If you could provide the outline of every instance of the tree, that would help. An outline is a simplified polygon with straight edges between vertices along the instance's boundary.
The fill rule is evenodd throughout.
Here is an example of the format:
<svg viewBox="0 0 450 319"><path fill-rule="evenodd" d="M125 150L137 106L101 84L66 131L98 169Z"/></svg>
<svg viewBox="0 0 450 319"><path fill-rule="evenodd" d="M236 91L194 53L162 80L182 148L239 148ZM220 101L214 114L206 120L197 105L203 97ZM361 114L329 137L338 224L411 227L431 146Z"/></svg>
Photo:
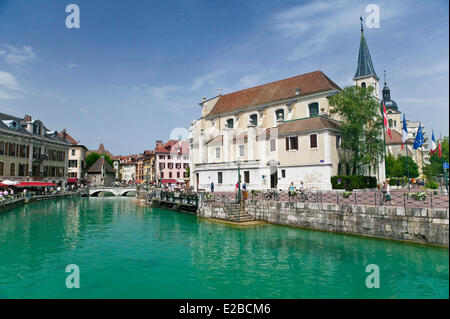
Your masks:
<svg viewBox="0 0 450 319"><path fill-rule="evenodd" d="M186 177L189 178L190 176L190 169L189 165L186 169Z"/></svg>
<svg viewBox="0 0 450 319"><path fill-rule="evenodd" d="M85 164L86 162L86 169L88 169L102 156L104 156L106 161L113 167L113 161L109 156L107 153L100 154L96 152L93 152L86 156Z"/></svg>
<svg viewBox="0 0 450 319"><path fill-rule="evenodd" d="M342 141L341 146L343 150L349 151L350 158L349 162L352 168L352 174L356 176L364 165L373 165L377 164L378 158L384 154L383 125L379 102L373 96L373 87L366 88L355 86L350 86L345 88L338 94L331 97L329 101L330 108L330 113L339 115L342 123L341 128Z"/></svg>
<svg viewBox="0 0 450 319"><path fill-rule="evenodd" d="M443 162L448 163L449 161L449 137L444 137L444 138L441 145L442 151L442 156L443 157L439 158L438 151L430 157L430 164L425 166L424 167L424 172L425 176L429 179L433 179L437 178L443 174ZM437 145L438 147L438 143L437 141Z"/></svg>
<svg viewBox="0 0 450 319"><path fill-rule="evenodd" d="M394 156L390 155L386 157L386 173L387 177L408 177L408 169L409 171L409 178L415 178L419 176L418 166L411 157L400 156L396 159Z"/></svg>

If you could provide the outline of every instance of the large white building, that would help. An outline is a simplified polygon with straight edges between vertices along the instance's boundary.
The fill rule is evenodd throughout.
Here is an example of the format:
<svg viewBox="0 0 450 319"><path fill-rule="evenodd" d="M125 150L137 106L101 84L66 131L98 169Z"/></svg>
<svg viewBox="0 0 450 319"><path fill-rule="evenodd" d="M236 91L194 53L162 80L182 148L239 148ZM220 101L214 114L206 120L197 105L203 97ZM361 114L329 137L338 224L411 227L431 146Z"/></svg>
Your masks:
<svg viewBox="0 0 450 319"><path fill-rule="evenodd" d="M190 127L191 171L190 183L196 189L209 190L212 181L216 191L233 191L238 180L238 167L240 171L241 181L247 184L248 189L287 189L292 182L297 186L303 181L307 188L316 189L331 189L331 176L341 174L350 174L350 169L344 153L340 149L340 124L338 116L330 115L329 98L340 92L341 88L321 71L315 71L224 95L220 95L200 103L202 110L201 118L193 122ZM373 67L363 30L362 29L357 70L354 79L355 84L364 87L372 86L376 89L374 95L379 101L379 91L378 78ZM378 166L368 168L366 173L377 176L379 180L384 180L384 159L380 157Z"/></svg>

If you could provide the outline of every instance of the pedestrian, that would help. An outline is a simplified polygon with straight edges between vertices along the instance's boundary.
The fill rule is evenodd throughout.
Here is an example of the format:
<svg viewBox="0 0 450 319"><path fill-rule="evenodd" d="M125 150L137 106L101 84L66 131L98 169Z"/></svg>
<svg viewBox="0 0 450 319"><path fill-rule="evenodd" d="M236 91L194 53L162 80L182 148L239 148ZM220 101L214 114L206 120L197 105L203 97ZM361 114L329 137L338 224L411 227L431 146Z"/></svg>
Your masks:
<svg viewBox="0 0 450 319"><path fill-rule="evenodd" d="M246 191L246 183L244 182L242 186L243 191Z"/></svg>
<svg viewBox="0 0 450 319"><path fill-rule="evenodd" d="M211 192L214 192L214 182L212 181L210 185L211 189Z"/></svg>
<svg viewBox="0 0 450 319"><path fill-rule="evenodd" d="M389 180L387 180L385 181L386 187L386 194L385 192L386 196L386 202L390 202L391 200L390 187Z"/></svg>
<svg viewBox="0 0 450 319"><path fill-rule="evenodd" d="M294 184L292 181L291 184L290 184L288 192L289 196L290 196L293 191L296 190L294 188Z"/></svg>
<svg viewBox="0 0 450 319"><path fill-rule="evenodd" d="M303 181L302 180L299 187L299 191L302 193L304 193L305 188L304 185Z"/></svg>

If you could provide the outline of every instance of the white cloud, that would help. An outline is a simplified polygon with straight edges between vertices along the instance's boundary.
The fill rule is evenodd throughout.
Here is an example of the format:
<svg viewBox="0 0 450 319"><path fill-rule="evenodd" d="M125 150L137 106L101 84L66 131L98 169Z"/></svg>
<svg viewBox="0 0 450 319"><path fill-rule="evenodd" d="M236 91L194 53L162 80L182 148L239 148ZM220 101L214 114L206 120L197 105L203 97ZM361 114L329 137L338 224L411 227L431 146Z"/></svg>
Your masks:
<svg viewBox="0 0 450 319"><path fill-rule="evenodd" d="M285 10L277 13L270 20L269 26L275 31L277 37L285 41L289 41L291 46L288 55L288 60L298 60L326 50L334 50L329 44L340 45L333 40L343 34L351 34L358 22L358 16L366 17L365 8L367 3L356 1L338 0L340 1L316 1ZM380 9L381 23L402 13L403 4L389 2L389 6L385 6L379 2Z"/></svg>
<svg viewBox="0 0 450 319"><path fill-rule="evenodd" d="M69 63L68 68L70 70L76 67L78 65L71 63Z"/></svg>
<svg viewBox="0 0 450 319"><path fill-rule="evenodd" d="M15 77L10 73L3 71L0 70L0 87L2 87L9 90L17 91L21 90L21 89Z"/></svg>
<svg viewBox="0 0 450 319"><path fill-rule="evenodd" d="M32 60L36 59L36 54L31 46L24 46L21 48L17 48L11 45L5 44L2 46L6 49L0 51L0 56L3 57L8 64L17 65L21 65L27 62L34 61Z"/></svg>
<svg viewBox="0 0 450 319"><path fill-rule="evenodd" d="M247 75L241 78L239 82L244 86L247 87L251 87L261 83L262 79L262 76L259 74L249 74L251 75Z"/></svg>
<svg viewBox="0 0 450 319"><path fill-rule="evenodd" d="M213 72L212 73L201 76L198 77L194 79L193 83L188 90L195 91L201 88L206 84L213 84L215 79L219 77L225 73L225 71L223 70L217 70Z"/></svg>

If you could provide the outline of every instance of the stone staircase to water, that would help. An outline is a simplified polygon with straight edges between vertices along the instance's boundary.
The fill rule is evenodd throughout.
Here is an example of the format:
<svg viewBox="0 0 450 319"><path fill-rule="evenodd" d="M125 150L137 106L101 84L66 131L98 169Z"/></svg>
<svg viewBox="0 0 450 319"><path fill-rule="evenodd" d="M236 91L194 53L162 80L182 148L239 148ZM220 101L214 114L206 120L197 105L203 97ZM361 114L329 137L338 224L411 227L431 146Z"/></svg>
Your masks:
<svg viewBox="0 0 450 319"><path fill-rule="evenodd" d="M233 203L234 204L229 204L227 208L227 219L234 222L245 222L254 221L255 219L245 211L246 210L240 206L242 205Z"/></svg>

